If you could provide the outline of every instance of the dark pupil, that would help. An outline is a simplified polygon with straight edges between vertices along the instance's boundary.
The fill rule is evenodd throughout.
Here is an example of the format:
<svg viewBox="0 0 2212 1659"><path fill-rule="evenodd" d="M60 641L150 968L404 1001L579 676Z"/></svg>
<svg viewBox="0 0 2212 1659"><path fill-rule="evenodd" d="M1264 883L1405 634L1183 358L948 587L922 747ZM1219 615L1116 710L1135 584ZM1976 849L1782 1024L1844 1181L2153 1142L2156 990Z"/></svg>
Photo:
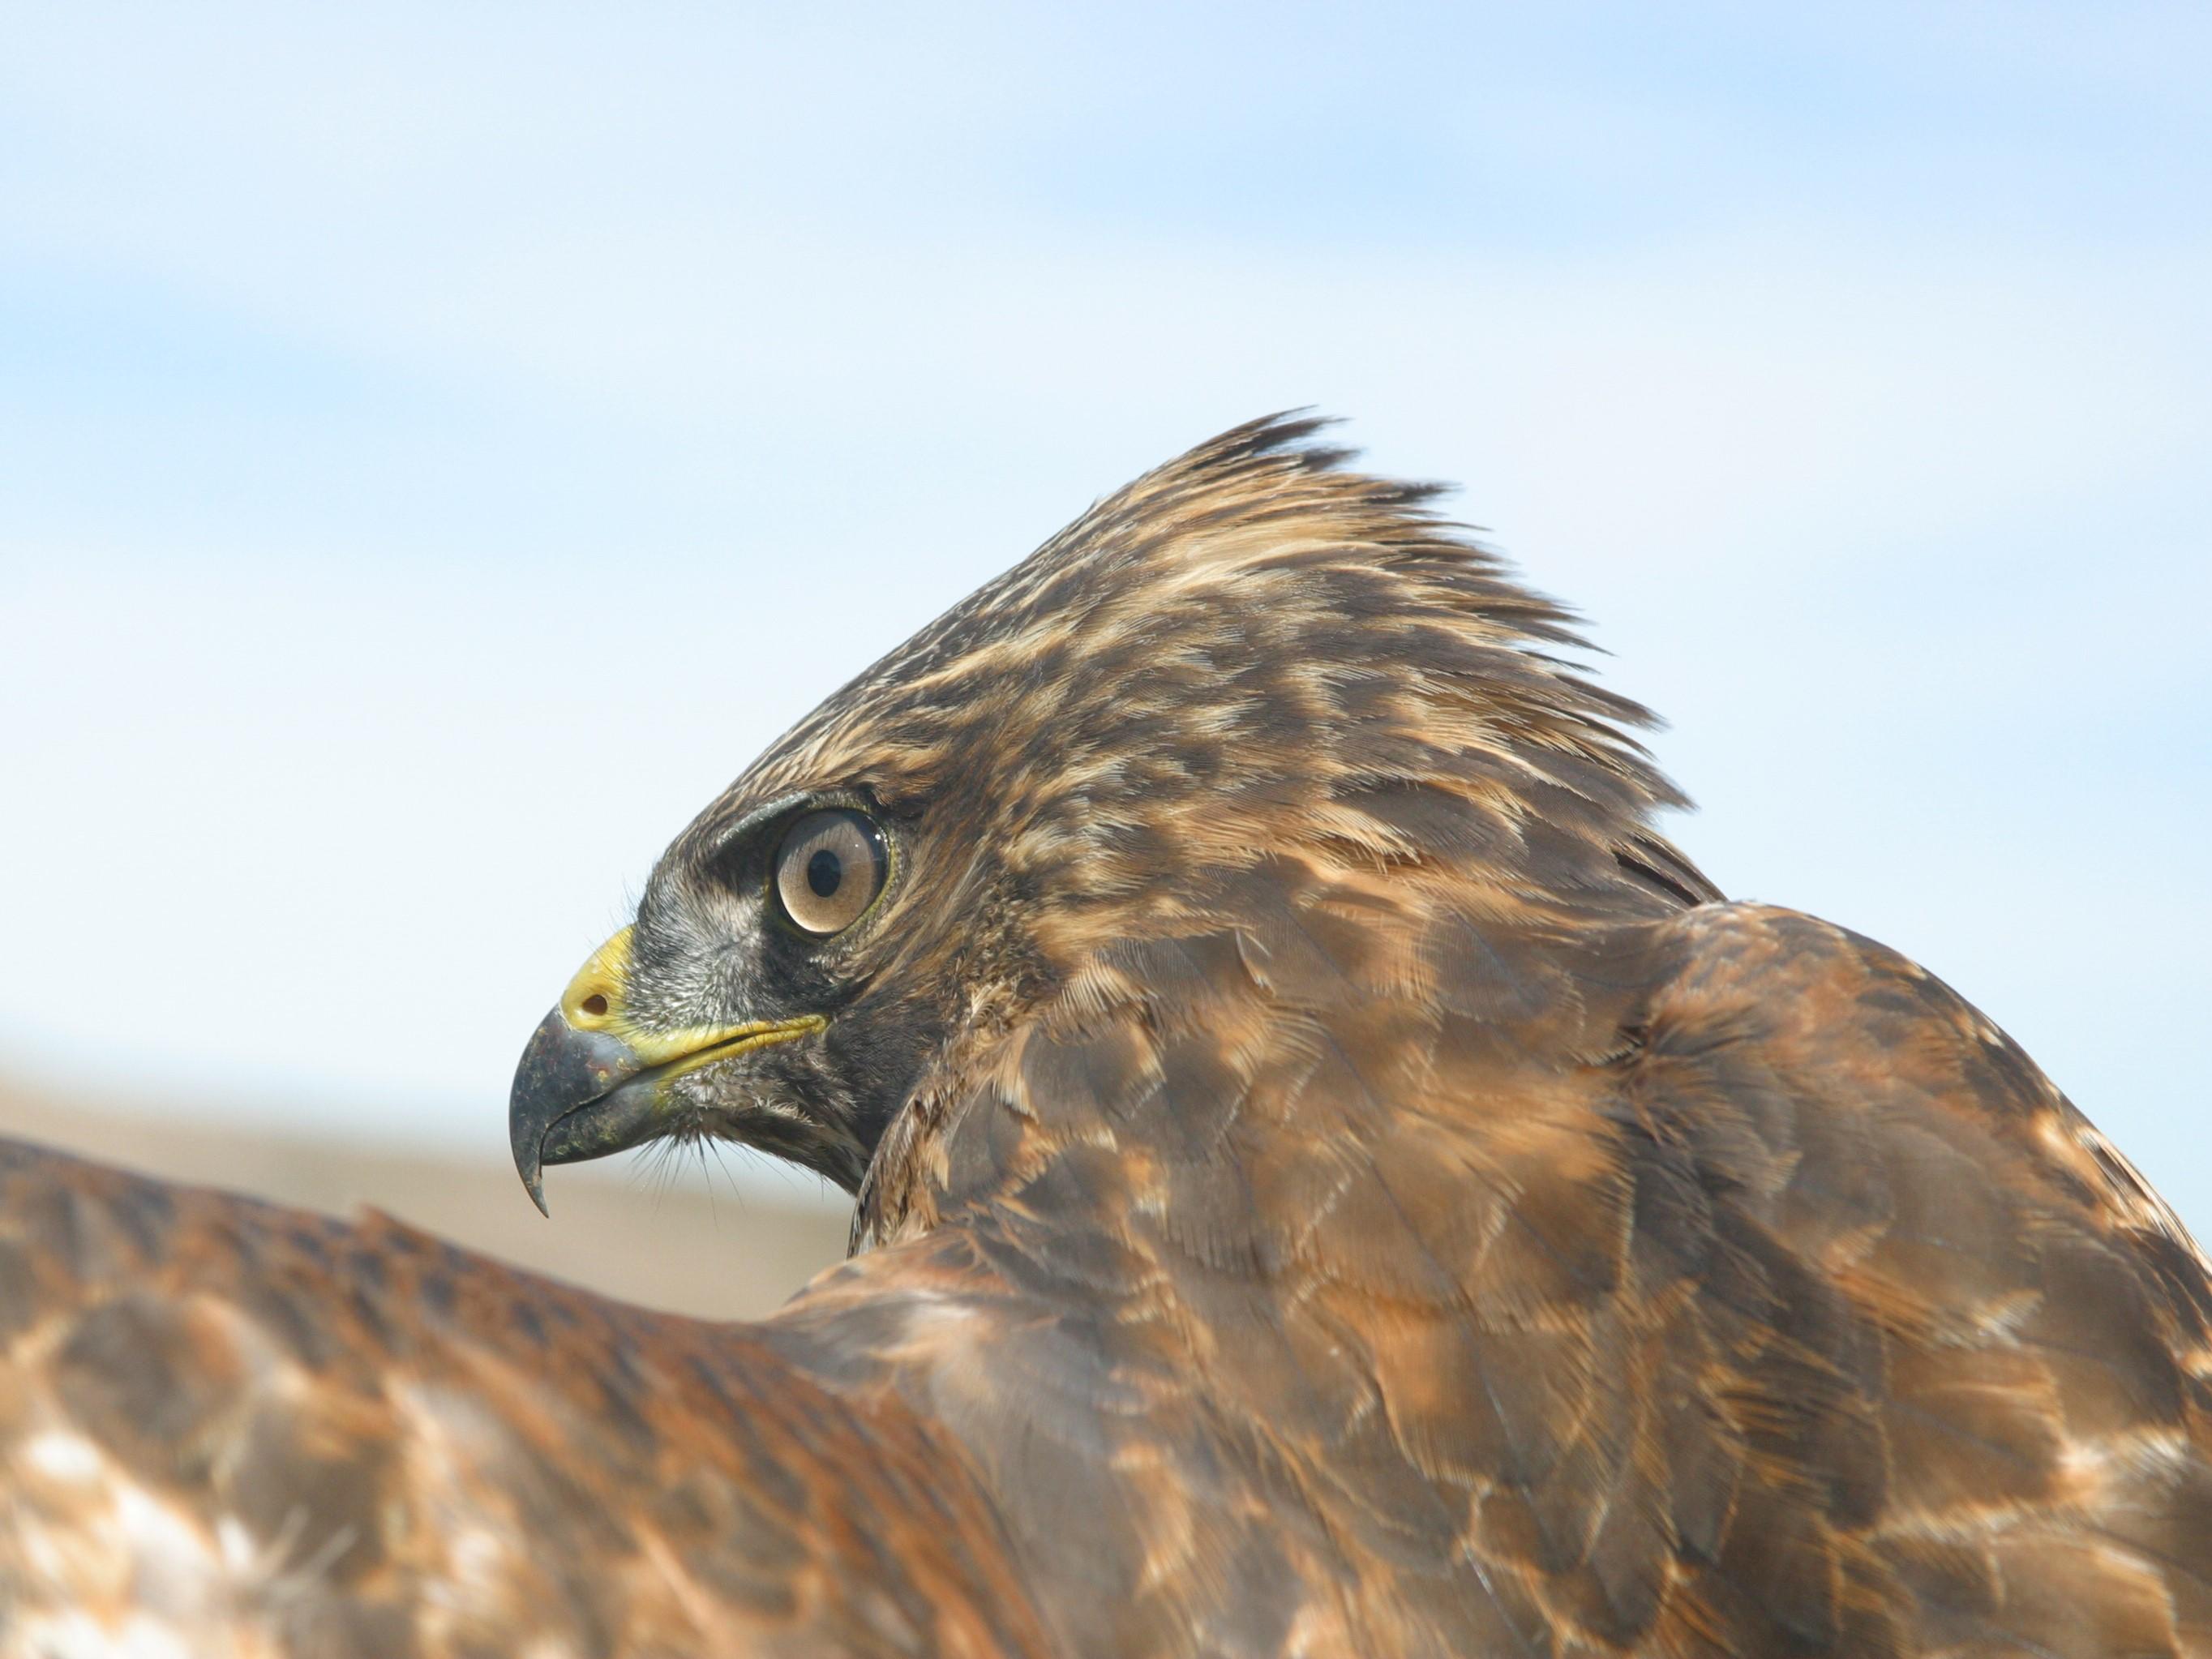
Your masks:
<svg viewBox="0 0 2212 1659"><path fill-rule="evenodd" d="M809 887L817 896L826 898L835 894L842 882L842 861L835 852L826 848L815 852L809 860L806 867L806 876Z"/></svg>

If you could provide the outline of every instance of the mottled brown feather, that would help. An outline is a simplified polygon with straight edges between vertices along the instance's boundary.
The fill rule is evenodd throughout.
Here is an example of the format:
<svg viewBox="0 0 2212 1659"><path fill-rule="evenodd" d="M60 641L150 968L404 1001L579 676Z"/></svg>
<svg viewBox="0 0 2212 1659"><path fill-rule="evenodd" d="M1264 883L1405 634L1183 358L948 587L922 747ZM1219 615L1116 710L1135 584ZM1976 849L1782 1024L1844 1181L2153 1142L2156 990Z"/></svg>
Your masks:
<svg viewBox="0 0 2212 1659"><path fill-rule="evenodd" d="M646 1314L474 1257L380 1217L356 1227L205 1191L170 1188L0 1141L0 1653L314 1654L337 1659L494 1655L933 1654L970 1658L1050 1651L990 1501L957 1445L895 1400L835 1395L777 1356L756 1332Z"/></svg>

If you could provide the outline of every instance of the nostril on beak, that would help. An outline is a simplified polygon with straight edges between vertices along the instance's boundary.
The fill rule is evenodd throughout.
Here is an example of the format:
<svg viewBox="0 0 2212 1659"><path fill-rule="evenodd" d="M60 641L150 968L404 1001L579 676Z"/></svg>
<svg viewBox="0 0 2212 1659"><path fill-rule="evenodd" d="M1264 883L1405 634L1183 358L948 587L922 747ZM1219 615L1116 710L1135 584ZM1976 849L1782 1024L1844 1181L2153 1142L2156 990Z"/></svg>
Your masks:
<svg viewBox="0 0 2212 1659"><path fill-rule="evenodd" d="M608 1012L609 1004L607 997L603 994L595 992L582 999L579 1006L581 1012L594 1018L603 1017Z"/></svg>

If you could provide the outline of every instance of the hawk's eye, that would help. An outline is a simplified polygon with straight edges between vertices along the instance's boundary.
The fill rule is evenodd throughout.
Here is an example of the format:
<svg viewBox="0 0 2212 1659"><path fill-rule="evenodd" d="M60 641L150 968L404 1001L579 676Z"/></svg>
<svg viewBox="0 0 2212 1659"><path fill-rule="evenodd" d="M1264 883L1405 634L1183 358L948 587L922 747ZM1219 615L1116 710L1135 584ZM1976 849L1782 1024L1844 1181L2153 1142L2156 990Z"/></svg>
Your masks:
<svg viewBox="0 0 2212 1659"><path fill-rule="evenodd" d="M881 830L864 814L846 808L812 811L798 819L787 832L775 856L774 878L778 898L790 920L805 932L823 937L840 932L859 919L882 889L888 872L887 852Z"/></svg>

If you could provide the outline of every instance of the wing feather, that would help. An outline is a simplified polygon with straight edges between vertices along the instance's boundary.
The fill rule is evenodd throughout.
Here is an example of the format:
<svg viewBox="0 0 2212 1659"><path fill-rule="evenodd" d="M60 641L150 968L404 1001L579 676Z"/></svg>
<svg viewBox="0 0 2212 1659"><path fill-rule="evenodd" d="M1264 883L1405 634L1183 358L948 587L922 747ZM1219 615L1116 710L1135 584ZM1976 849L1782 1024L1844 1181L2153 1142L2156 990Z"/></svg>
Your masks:
<svg viewBox="0 0 2212 1659"><path fill-rule="evenodd" d="M171 1188L9 1143L0 1146L0 1652L394 1655L1030 1654L1047 1650L997 1518L957 1448L890 1398L850 1400L825 1389L748 1331L643 1313L503 1267L377 1217L356 1227L212 1193Z"/></svg>

